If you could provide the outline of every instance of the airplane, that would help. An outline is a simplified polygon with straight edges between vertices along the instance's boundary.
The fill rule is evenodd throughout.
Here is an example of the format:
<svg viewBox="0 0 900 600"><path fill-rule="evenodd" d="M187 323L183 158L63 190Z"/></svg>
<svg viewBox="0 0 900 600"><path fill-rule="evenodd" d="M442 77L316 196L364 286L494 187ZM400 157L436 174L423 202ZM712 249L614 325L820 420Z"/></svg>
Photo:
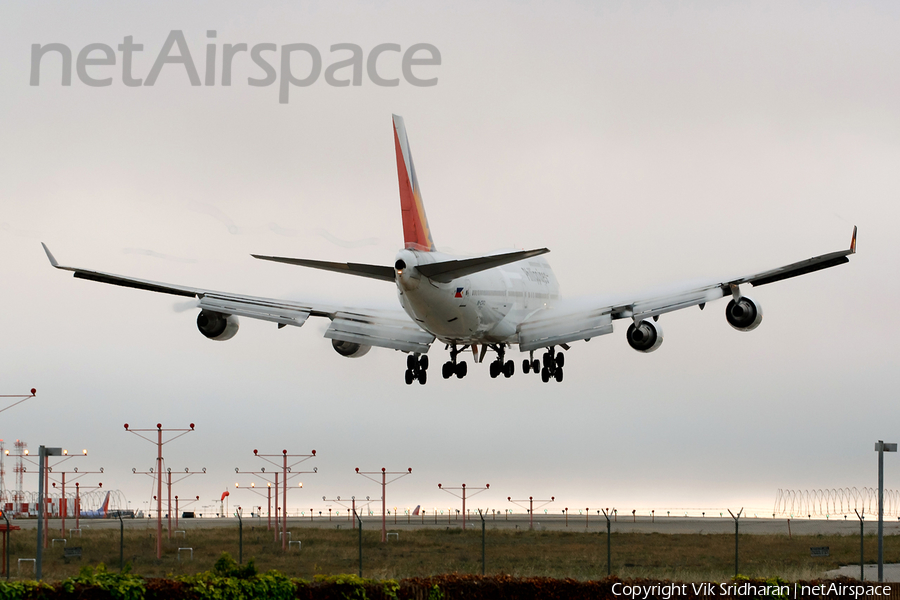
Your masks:
<svg viewBox="0 0 900 600"><path fill-rule="evenodd" d="M565 357L571 343L613 333L613 320L631 320L625 336L630 347L645 354L657 350L663 342L663 330L658 321L662 314L695 306L703 310L708 302L727 297L726 320L736 331L751 331L759 326L764 315L760 303L743 293L747 286L760 286L846 263L856 250L857 227L853 228L850 247L774 269L701 286L685 285L682 290L660 296L636 297L623 303L609 304L599 300L572 302L561 298L558 281L544 255L548 248L500 252L466 259L437 251L426 215L404 122L401 116L393 115L393 135L398 175L404 247L396 254L394 265L343 263L252 254L253 258L392 282L396 287L402 311L390 312L248 296L145 280L59 264L44 243L43 247L52 267L73 272L75 278L198 299L197 328L210 340L231 340L239 329L238 316L277 323L278 328L304 325L309 317L324 317L331 321L325 335L339 354L352 359L365 355L373 346L407 352L405 383L426 384L429 364L428 352L435 339L444 345L450 356L440 369L444 379L465 377L469 369L459 355L471 348L475 365L483 362L489 349L496 355L489 368L491 378L513 376L516 364L506 354L514 345L529 356L522 361L522 372L540 374L542 382L563 381ZM540 361L534 354L543 351Z"/></svg>
<svg viewBox="0 0 900 600"><path fill-rule="evenodd" d="M106 518L109 512L108 508L109 506L110 492L108 491L102 504L97 510L85 510L81 511L80 516L82 518Z"/></svg>

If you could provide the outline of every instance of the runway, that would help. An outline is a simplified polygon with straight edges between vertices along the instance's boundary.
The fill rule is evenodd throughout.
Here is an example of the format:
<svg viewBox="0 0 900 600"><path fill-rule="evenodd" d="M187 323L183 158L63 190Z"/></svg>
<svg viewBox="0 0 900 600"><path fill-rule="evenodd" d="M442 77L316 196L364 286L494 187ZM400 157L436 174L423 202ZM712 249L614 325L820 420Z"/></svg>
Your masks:
<svg viewBox="0 0 900 600"><path fill-rule="evenodd" d="M621 516L610 521L610 530L617 533L704 534L734 534L736 522L730 517L637 517ZM741 535L858 535L860 531L859 519L833 519L740 518L739 529ZM533 521L526 515L507 515L485 515L485 527L490 530L527 530L533 525L533 530L603 532L608 527L603 515L569 515L567 519L559 514L535 516ZM463 516L422 516L391 515L386 518L386 527L392 531L423 529L463 528ZM321 528L351 528L351 522L345 513L339 516L288 516L288 529ZM172 520L172 529L238 527L238 518L181 518ZM82 529L98 529L119 528L119 519L81 519ZM156 529L156 519L139 519L123 518L124 526L129 529ZM364 530L381 529L381 515L362 516ZM267 527L267 520L264 514L260 517L243 516L244 527ZM884 522L884 536L900 535L900 522L893 520ZM17 519L10 522L24 529L36 529L37 519ZM476 513L466 518L465 529L480 529L482 521ZM866 519L863 532L867 535L876 533L877 521ZM49 520L50 531L61 532L60 518ZM67 518L66 529L75 528L75 518ZM168 519L163 517L163 527L168 528Z"/></svg>

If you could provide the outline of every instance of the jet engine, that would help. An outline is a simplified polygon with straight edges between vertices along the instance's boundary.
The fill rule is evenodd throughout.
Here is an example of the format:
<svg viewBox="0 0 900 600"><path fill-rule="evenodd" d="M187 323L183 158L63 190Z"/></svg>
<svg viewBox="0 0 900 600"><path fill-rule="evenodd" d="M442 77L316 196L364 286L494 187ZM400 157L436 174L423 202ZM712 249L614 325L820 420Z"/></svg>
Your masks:
<svg viewBox="0 0 900 600"><path fill-rule="evenodd" d="M646 353L652 352L658 348L663 343L663 332L661 326L656 322L649 320L644 320L637 324L632 323L629 327L627 333L627 339L630 346L635 350Z"/></svg>
<svg viewBox="0 0 900 600"><path fill-rule="evenodd" d="M218 341L223 341L231 339L237 332L239 328L239 323L238 318L232 315L206 310L202 310L198 316L197 321L197 327L204 336L210 339Z"/></svg>
<svg viewBox="0 0 900 600"><path fill-rule="evenodd" d="M332 344L336 352L345 357L351 358L355 358L363 356L368 353L372 346L333 339Z"/></svg>
<svg viewBox="0 0 900 600"><path fill-rule="evenodd" d="M729 324L734 328L740 331L750 331L758 327L762 320L763 314L761 305L747 296L743 296L736 302L733 298L728 304L726 308L726 318Z"/></svg>

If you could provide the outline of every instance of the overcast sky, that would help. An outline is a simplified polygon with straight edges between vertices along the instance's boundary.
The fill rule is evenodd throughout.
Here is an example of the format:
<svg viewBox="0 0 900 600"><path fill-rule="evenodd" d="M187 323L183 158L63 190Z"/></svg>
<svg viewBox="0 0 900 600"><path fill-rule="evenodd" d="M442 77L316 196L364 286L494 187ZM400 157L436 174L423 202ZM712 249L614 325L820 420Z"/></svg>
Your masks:
<svg viewBox="0 0 900 600"><path fill-rule="evenodd" d="M165 447L168 467L208 471L180 485L175 493L209 502L235 483L234 470L265 466L251 451L317 453L317 470L289 500L290 507L322 505L321 496L379 496L379 488L352 470L414 470L388 491L389 506L457 506L437 485L492 485L476 504L505 510L507 497L557 497L554 507L682 508L727 507L770 513L777 490L876 486L875 440L898 441L898 193L900 189L900 6L893 2L404 2L33 2L0 4L0 278L3 294L0 394L38 390L37 398L0 415L0 437L91 451L82 469L104 466L103 486L123 490L136 508L151 496L150 479L130 474L154 466L155 448L122 428L196 425L196 431ZM365 306L398 306L392 284L252 260L250 253L391 265L402 238L390 113L404 116L435 243L440 249L464 254L545 246L565 296L629 294L686 281L748 274L846 247L857 224L860 252L845 266L747 291L765 307L765 322L753 333L734 332L724 320L725 302L663 316L666 343L650 356L629 349L621 321L613 335L571 345L561 386L520 372L511 379L490 380L486 364L471 369L466 379L443 381L435 368L426 387L404 385L405 355L381 348L352 361L336 354L323 336L328 321L312 319L300 330L244 319L234 340L207 341L179 298L77 280L50 267L39 244L45 241L62 264L238 293ZM184 65L166 64L153 86L126 86L119 43L133 35L132 77L146 79L171 31L182 31L201 79L205 76L207 43L216 43L216 85L192 86ZM400 79L395 87L376 86L365 72L360 86L329 86L323 72L348 54L329 50L339 43L401 45L378 58L379 77ZM87 76L113 79L108 87L86 86L73 64L71 86L62 86L59 53L42 58L39 85L30 85L32 44L68 46L74 59L90 43L113 48L116 66L88 65ZM279 103L281 46L308 43L321 53L323 75ZM231 87L221 83L223 45L276 45L266 56L279 79L270 86L250 86L265 74L245 53L235 55ZM402 52L419 42L439 49L441 65L413 67L434 86L412 86L401 74ZM900 488L900 457L886 458L886 487ZM309 72L310 62L296 53L295 78ZM436 343L429 354L437 367L448 357ZM250 506L261 500L239 491L231 499Z"/></svg>

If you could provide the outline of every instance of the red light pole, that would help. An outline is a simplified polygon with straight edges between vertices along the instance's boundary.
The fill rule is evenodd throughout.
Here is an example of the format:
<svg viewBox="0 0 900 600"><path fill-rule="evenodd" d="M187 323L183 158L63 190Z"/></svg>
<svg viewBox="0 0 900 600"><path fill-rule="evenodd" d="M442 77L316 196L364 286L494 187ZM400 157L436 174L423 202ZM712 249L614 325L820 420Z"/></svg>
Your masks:
<svg viewBox="0 0 900 600"><path fill-rule="evenodd" d="M536 508L540 508L554 501L556 497L553 497L549 500L539 500L535 501L533 497L529 497L528 502L529 504L527 508L528 512L530 516L530 522L529 529L533 531L533 520L534 502L542 503ZM511 497L508 497L508 501L521 507L526 508L522 503L526 500L512 500Z"/></svg>
<svg viewBox="0 0 900 600"><path fill-rule="evenodd" d="M462 499L462 508L463 520L462 529L466 530L466 509L467 487L464 483L459 487L442 488L442 484L438 483L438 488L448 492L457 497ZM469 491L474 490L478 490L473 493L469 494L471 496L480 493L489 489L489 483L483 488L468 488ZM450 490L461 490L461 495L454 492Z"/></svg>
<svg viewBox="0 0 900 600"><path fill-rule="evenodd" d="M80 493L81 489L89 490L96 489L102 489L102 481L96 486L89 486L82 488L79 482L74 483L76 487L75 508L76 529L80 529Z"/></svg>
<svg viewBox="0 0 900 600"><path fill-rule="evenodd" d="M249 487L240 488L240 483L237 481L235 485L236 489L242 489L251 491L259 495L267 498L267 516L268 520L267 529L272 530L271 518L272 504L272 482L270 482L264 477L260 477L267 482L267 493L264 494L256 489L255 482L251 482ZM243 472L243 474L247 474L260 475L260 473L265 473L264 468L262 472ZM277 499L277 487L276 489L276 501ZM239 472L237 468L234 471ZM277 473L275 475L277 479Z"/></svg>
<svg viewBox="0 0 900 600"><path fill-rule="evenodd" d="M73 474L77 476L69 479L70 483L88 474L102 474L104 471L102 467L98 472L90 472L88 471L80 473L77 467L70 471L58 471L51 474L61 476L61 494L59 506L59 511L61 519L61 533L62 537L66 537L65 532L65 523L68 510L68 502L66 496L66 474ZM81 455L72 455L72 457L77 456L87 456L86 448ZM52 487L56 488L56 482L52 482ZM78 510L77 501L76 499L76 511ZM76 524L77 522L77 511L76 513Z"/></svg>
<svg viewBox="0 0 900 600"><path fill-rule="evenodd" d="M7 398L18 399L18 401L13 403L8 406L4 408L0 409L0 412L3 412L31 398L35 397L36 393L36 389L32 388L30 391L31 393L27 395L0 395L0 398Z"/></svg>
<svg viewBox="0 0 900 600"><path fill-rule="evenodd" d="M181 481L194 474L206 474L206 467L197 472L192 472L187 468L183 469L185 474L173 482L172 477L172 472L171 468L167 468L167 502L168 524L168 537L171 541L172 535L172 504L171 500L172 496L172 485ZM177 500L178 496L176 496L176 506L175 513L176 529L178 526L178 514ZM196 499L199 500L199 495Z"/></svg>
<svg viewBox="0 0 900 600"><path fill-rule="evenodd" d="M43 516L43 530L42 534L44 547L49 547L49 511L45 504L41 509ZM50 474L53 470L49 465L49 454L45 458L43 489L49 492L50 486ZM68 455L68 450L62 450L61 453L62 458L57 464L64 462L69 459L80 455ZM30 462L35 463L27 454L27 449L26 454L22 457ZM64 503L61 500L60 509ZM84 456L88 452L84 450ZM43 502L47 502L46 496ZM64 481L64 473L63 475L63 483Z"/></svg>
<svg viewBox="0 0 900 600"><path fill-rule="evenodd" d="M235 487L239 489L248 489L262 496L266 496L268 504L267 509L267 516L268 522L267 529L272 531L272 499L273 483L274 483L276 506L277 508L278 486L278 473L274 471L274 481L268 478L272 473L267 473L264 466L260 471L241 471L236 466L235 471L236 474L242 474L253 475L267 482L267 494L263 494L255 489L255 483L251 483L250 487L240 488L240 485L237 481ZM275 540L277 543L277 519L276 526Z"/></svg>
<svg viewBox="0 0 900 600"><path fill-rule="evenodd" d="M408 468L407 472L388 472L383 467L380 472L361 472L358 467L354 470L359 474L379 484L379 480L369 475L381 475L382 497L382 542L386 542L386 506L385 491L386 485L395 481L407 475L411 474L413 468ZM387 475L398 475L389 481L385 480Z"/></svg>
<svg viewBox="0 0 900 600"><path fill-rule="evenodd" d="M156 499L157 501L157 558L161 560L162 554L162 515L161 511L162 497L163 463L163 458L162 449L163 445L172 441L195 430L192 422L189 429L163 429L161 424L157 423L156 429L130 429L127 423L123 426L127 432L133 433L139 437L157 445L157 464L156 469L157 491ZM180 432L179 434L163 442L163 431L172 432ZM150 432L157 431L157 441L140 434L143 432ZM147 474L153 474L152 470ZM133 473L138 473L133 469Z"/></svg>
<svg viewBox="0 0 900 600"><path fill-rule="evenodd" d="M175 527L177 530L178 526L179 502L179 497L177 494L175 497ZM188 501L185 506L195 502L199 501L200 497L195 495L195 499Z"/></svg>
<svg viewBox="0 0 900 600"><path fill-rule="evenodd" d="M346 501L341 501L341 497L338 496L334 499L330 500L323 496L323 502L334 502L347 509L348 509L348 517L352 524L352 529L356 529L356 522L353 516L356 514L356 500L355 496L351 496L351 505L347 506ZM368 506L370 498L367 495L366 500L366 504L361 506Z"/></svg>
<svg viewBox="0 0 900 600"><path fill-rule="evenodd" d="M293 467L316 456L316 451L312 450L310 455L289 455L286 449L282 451L282 470L283 474L282 485L283 504L282 521L282 547L283 551L287 551L287 534L286 530L287 522L287 495L288 479L303 473L314 473L318 472L315 466L312 471L301 471L293 472ZM278 462L271 460L272 457L277 457L280 455L267 455L259 454L258 450L254 449L254 455L260 457L278 467ZM300 458L289 465L288 458L290 458ZM276 513L278 509L277 506L277 477L276 480ZM289 478L288 472L293 473ZM277 516L276 514L276 530L277 528ZM302 482L298 485L302 488Z"/></svg>

